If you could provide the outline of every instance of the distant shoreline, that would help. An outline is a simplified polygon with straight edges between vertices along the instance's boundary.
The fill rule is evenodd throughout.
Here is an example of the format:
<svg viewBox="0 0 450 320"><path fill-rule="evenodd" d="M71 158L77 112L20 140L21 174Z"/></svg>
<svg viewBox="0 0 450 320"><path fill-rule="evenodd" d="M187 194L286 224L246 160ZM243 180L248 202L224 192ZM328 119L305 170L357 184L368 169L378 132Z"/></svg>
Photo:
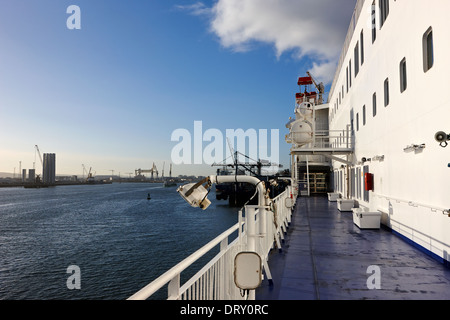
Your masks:
<svg viewBox="0 0 450 320"><path fill-rule="evenodd" d="M38 184L27 182L0 182L0 188L22 188L20 187L29 188L43 188L59 186L80 185L102 185L116 183L159 183L161 184L165 181L161 180L137 180L122 178L124 179L104 180L97 180L93 182L77 181L58 181L54 184L49 185L41 184L43 183ZM175 179L175 183L187 182L191 182L191 180L183 180ZM193 181L197 181L195 178Z"/></svg>

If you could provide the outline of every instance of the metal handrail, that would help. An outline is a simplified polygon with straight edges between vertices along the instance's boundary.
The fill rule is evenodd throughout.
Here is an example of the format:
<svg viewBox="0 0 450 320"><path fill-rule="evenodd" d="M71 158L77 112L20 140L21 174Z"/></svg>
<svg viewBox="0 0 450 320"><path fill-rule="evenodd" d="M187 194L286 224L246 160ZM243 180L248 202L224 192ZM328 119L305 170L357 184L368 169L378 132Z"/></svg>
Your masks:
<svg viewBox="0 0 450 320"><path fill-rule="evenodd" d="M418 202L409 200L402 199L394 197L381 194L373 193L373 195L379 198L383 198L389 201L394 201L400 203L404 203L412 207L421 207L429 209L434 212L439 211L440 211L445 215L449 215L450 213L450 208L445 208L431 205Z"/></svg>
<svg viewBox="0 0 450 320"><path fill-rule="evenodd" d="M294 148L299 150L306 149L353 149L353 140L352 133L348 125L347 128L343 130L317 130L312 133L313 137L313 141L308 144L304 145L299 148ZM289 137L293 134L291 133L287 136Z"/></svg>
<svg viewBox="0 0 450 320"><path fill-rule="evenodd" d="M269 211L266 206L245 206L245 223L241 211L239 215L239 222L172 268L130 297L129 300L143 300L148 298L168 283L168 299L254 299L254 290L243 296L233 282L234 258L237 253L243 251L255 251L260 255L267 277L271 278L267 262L269 252L276 242L277 247L281 249L281 241L291 218L292 208L285 205L287 198L294 198L292 186L288 186L284 192L272 200L274 211ZM207 253L220 244L220 252L199 271L184 284L180 287L180 274ZM228 246L228 237L238 230L238 237Z"/></svg>
<svg viewBox="0 0 450 320"><path fill-rule="evenodd" d="M239 228L239 222L195 252L175 266L163 274L155 280L131 296L128 300L141 300L148 299L149 297L168 283L178 278L181 273L208 252L227 238L234 232Z"/></svg>

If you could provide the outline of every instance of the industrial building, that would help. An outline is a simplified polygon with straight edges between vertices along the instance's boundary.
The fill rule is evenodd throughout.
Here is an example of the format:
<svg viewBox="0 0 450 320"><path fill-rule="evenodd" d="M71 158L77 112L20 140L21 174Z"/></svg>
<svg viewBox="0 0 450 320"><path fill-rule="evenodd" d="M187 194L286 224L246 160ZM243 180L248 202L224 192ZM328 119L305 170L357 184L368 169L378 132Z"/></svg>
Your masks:
<svg viewBox="0 0 450 320"><path fill-rule="evenodd" d="M56 180L56 155L53 153L44 153L43 162L43 173L42 182L47 185L50 185L55 184Z"/></svg>
<svg viewBox="0 0 450 320"><path fill-rule="evenodd" d="M29 169L29 175L28 182L34 183L36 179L35 169Z"/></svg>

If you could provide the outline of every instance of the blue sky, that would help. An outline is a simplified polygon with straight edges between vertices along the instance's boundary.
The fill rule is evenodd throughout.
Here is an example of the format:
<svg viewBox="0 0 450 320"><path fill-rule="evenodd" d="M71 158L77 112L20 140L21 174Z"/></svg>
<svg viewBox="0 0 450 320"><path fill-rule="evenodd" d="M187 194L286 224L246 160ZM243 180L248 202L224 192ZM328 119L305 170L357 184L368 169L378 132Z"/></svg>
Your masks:
<svg viewBox="0 0 450 320"><path fill-rule="evenodd" d="M170 140L172 132L181 127L193 132L194 121L203 121L203 129L215 128L225 133L225 129L280 129L280 163L289 166L289 146L284 142L285 124L293 113L297 77L312 69L327 85L334 74L334 68L356 0L332 0L312 2L307 0L243 0L191 1L153 0L149 1L99 0L39 0L3 0L0 4L0 172L18 172L20 160L23 168L32 168L35 157L34 145L38 145L42 153L56 153L57 174L82 174L82 163L99 174L110 174L111 170L126 176L137 168L150 169L154 161L160 171L165 161L166 176L172 148L178 143ZM317 20L331 22L332 36L340 40L331 41L314 27L299 27L305 5L310 9L309 14L317 14ZM181 165L173 167L174 174L212 174L215 169L205 165ZM70 16L65 10L73 3L81 8L81 30L69 30L65 22ZM298 15L291 16L294 9L299 8Z"/></svg>

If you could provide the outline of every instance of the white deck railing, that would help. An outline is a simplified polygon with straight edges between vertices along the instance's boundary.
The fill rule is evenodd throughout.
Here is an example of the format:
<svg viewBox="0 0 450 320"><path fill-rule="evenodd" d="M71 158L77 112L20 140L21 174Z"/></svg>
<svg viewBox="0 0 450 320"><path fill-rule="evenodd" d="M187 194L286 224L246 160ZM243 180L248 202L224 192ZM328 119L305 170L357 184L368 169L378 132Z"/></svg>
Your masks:
<svg viewBox="0 0 450 320"><path fill-rule="evenodd" d="M290 152L294 152L298 155L305 154L347 154L353 152L354 144L354 137L352 133L350 125L347 125L346 129L342 130L317 130L312 133L313 137L313 142L306 145L300 146L300 147L294 144Z"/></svg>
<svg viewBox="0 0 450 320"><path fill-rule="evenodd" d="M290 185L284 192L272 200L270 207L245 206L244 211L240 211L238 223L172 268L129 298L131 300L142 300L147 299L156 292L168 284L168 300L225 300L254 299L255 295L254 290L244 293L234 284L234 259L239 252L248 251L255 251L260 255L263 265L263 269L267 278L272 279L268 265L268 254L275 245L280 249L287 227L291 220L292 208L296 197ZM181 273L203 256L218 246L220 246L220 252L184 284L180 286ZM237 237L229 244L229 237L237 231Z"/></svg>
<svg viewBox="0 0 450 320"><path fill-rule="evenodd" d="M353 149L352 133L349 125L343 130L316 130L315 135L315 140L314 147L317 148L346 149Z"/></svg>

